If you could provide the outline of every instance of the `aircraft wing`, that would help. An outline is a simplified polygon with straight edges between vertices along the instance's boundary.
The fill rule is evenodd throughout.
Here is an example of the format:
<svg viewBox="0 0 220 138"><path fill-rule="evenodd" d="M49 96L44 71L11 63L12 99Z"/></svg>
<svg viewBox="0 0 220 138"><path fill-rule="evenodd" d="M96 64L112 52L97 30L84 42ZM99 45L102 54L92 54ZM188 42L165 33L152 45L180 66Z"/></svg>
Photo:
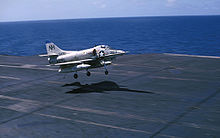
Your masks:
<svg viewBox="0 0 220 138"><path fill-rule="evenodd" d="M58 54L57 54L53 53L55 54L51 54L47 55L49 54L40 55L38 56L43 57L56 56L58 56Z"/></svg>
<svg viewBox="0 0 220 138"><path fill-rule="evenodd" d="M86 60L82 60L74 61L66 62L54 64L52 65L59 66L68 65L81 64L85 62L93 61L96 59L84 59Z"/></svg>

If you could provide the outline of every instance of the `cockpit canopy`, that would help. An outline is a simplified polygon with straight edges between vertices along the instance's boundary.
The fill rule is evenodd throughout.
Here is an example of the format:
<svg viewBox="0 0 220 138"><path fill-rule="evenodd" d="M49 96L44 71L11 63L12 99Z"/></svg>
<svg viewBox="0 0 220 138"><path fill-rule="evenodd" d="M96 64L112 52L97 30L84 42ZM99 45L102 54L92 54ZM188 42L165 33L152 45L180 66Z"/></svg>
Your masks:
<svg viewBox="0 0 220 138"><path fill-rule="evenodd" d="M97 45L96 47L102 48L105 49L112 49L107 45Z"/></svg>

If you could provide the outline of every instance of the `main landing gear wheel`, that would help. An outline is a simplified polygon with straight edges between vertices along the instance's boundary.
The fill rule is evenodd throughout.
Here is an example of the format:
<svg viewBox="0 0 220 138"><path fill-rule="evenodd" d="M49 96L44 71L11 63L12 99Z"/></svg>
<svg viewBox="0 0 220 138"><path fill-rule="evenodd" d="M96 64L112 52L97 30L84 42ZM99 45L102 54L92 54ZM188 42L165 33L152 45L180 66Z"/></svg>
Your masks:
<svg viewBox="0 0 220 138"><path fill-rule="evenodd" d="M108 71L106 69L105 74L106 75L108 75Z"/></svg>
<svg viewBox="0 0 220 138"><path fill-rule="evenodd" d="M90 76L91 74L88 70L86 74L88 76Z"/></svg>
<svg viewBox="0 0 220 138"><path fill-rule="evenodd" d="M78 74L74 74L74 78L77 79L78 78Z"/></svg>

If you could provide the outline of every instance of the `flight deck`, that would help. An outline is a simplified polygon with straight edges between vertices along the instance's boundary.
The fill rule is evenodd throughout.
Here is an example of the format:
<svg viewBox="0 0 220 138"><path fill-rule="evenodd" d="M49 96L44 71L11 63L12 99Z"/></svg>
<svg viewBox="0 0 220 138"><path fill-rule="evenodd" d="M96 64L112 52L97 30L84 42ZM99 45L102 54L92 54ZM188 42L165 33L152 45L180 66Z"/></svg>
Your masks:
<svg viewBox="0 0 220 138"><path fill-rule="evenodd" d="M86 71L78 72L78 79L73 78L73 73L62 74L57 72L58 68L51 66L46 66L48 63L47 58L35 56L0 56L0 138L21 137L47 138L74 137L116 137L120 138L137 137L159 137L163 138L170 137L178 138L187 137L220 137L220 57L191 56L174 54L142 54L140 55L126 55L117 58L113 65L108 66L109 75L104 75L105 68L92 69L90 77L86 76Z"/></svg>

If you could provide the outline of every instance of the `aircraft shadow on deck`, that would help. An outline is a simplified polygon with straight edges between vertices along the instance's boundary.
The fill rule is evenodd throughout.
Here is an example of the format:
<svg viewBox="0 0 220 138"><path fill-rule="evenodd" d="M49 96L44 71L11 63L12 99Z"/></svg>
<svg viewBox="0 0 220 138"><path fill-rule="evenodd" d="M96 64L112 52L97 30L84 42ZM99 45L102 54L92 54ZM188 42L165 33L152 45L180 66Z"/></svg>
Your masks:
<svg viewBox="0 0 220 138"><path fill-rule="evenodd" d="M76 82L68 84L63 85L62 87L72 86L76 86L80 88L72 89L71 91L65 92L68 93L72 94L85 93L103 93L109 91L124 91L128 92L143 93L154 94L154 92L146 91L137 90L125 88L121 88L118 84L112 81L102 81L102 82L89 84L82 85L80 82Z"/></svg>

